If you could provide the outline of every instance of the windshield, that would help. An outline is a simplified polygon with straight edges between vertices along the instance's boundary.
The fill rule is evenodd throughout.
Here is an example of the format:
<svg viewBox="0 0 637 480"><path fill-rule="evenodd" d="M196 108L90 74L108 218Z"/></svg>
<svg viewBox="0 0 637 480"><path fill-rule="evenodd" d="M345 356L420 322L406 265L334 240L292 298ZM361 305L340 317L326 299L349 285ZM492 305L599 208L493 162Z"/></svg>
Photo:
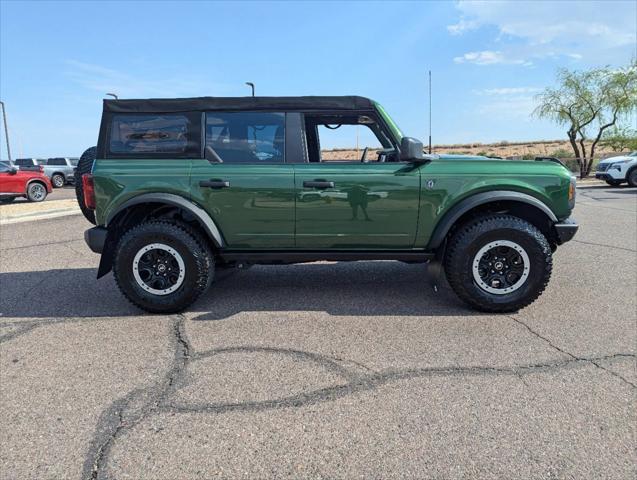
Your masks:
<svg viewBox="0 0 637 480"><path fill-rule="evenodd" d="M402 132L398 126L384 109L379 103L375 102L375 106L377 110L383 119L390 129L392 133L396 138L397 141L400 142L404 136Z"/></svg>
<svg viewBox="0 0 637 480"><path fill-rule="evenodd" d="M628 155L628 156L633 157L637 157L637 151L634 151L629 154Z"/></svg>

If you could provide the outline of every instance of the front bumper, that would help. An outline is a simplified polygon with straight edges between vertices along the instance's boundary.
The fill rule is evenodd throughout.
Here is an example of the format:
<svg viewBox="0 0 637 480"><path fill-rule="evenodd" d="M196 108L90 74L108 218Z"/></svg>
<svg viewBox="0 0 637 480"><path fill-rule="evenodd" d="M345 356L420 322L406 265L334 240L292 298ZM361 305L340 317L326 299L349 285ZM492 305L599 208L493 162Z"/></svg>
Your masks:
<svg viewBox="0 0 637 480"><path fill-rule="evenodd" d="M606 181L618 181L625 180L626 176L626 172L621 169L614 168L610 168L605 171L597 171L595 174L595 178L600 179Z"/></svg>
<svg viewBox="0 0 637 480"><path fill-rule="evenodd" d="M85 231L84 238L86 243L93 252L102 254L107 236L108 231L105 227L96 226Z"/></svg>
<svg viewBox="0 0 637 480"><path fill-rule="evenodd" d="M579 227L579 226L575 220L569 217L565 220L554 225L557 234L558 242L560 245L571 240L575 235Z"/></svg>

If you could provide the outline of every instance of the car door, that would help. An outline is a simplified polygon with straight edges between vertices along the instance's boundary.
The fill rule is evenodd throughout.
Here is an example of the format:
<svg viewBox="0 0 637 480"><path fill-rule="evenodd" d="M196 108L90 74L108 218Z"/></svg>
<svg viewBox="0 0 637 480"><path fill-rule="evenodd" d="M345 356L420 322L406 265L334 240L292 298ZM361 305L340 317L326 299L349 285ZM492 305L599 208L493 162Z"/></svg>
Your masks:
<svg viewBox="0 0 637 480"><path fill-rule="evenodd" d="M11 193L15 193L24 194L25 190L25 179L17 172L12 171L12 167L4 164L0 164L0 194Z"/></svg>
<svg viewBox="0 0 637 480"><path fill-rule="evenodd" d="M371 114L363 115L306 115L304 125L306 130L309 162L295 164L296 212L296 247L300 249L316 250L331 249L412 249L416 238L420 190L420 169L412 164L393 161L395 155L386 153L391 146L381 124ZM365 128L367 133L361 138L368 142L379 142L368 149L364 159L362 145L352 151L330 150L335 147L355 146L356 139ZM345 126L355 127L357 136L339 134L330 141L324 135Z"/></svg>
<svg viewBox="0 0 637 480"><path fill-rule="evenodd" d="M294 246L294 173L292 164L286 163L286 114L282 112L207 112L204 119L205 131L205 159L192 161L191 186L192 198L206 210L216 224L225 240L227 249L242 250L260 250L290 248Z"/></svg>

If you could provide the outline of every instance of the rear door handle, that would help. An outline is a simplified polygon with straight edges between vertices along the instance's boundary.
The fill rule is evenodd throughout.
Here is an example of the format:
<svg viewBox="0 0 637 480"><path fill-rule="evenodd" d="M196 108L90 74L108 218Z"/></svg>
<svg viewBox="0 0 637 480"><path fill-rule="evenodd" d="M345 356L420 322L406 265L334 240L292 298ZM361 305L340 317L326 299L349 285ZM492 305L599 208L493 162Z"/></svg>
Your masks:
<svg viewBox="0 0 637 480"><path fill-rule="evenodd" d="M212 179L210 180L204 180L199 182L200 187L216 189L227 188L230 186L230 182L228 181Z"/></svg>
<svg viewBox="0 0 637 480"><path fill-rule="evenodd" d="M330 188L334 188L335 184L331 181L319 180L315 180L313 181L304 181L303 183L303 187L308 188L325 189Z"/></svg>

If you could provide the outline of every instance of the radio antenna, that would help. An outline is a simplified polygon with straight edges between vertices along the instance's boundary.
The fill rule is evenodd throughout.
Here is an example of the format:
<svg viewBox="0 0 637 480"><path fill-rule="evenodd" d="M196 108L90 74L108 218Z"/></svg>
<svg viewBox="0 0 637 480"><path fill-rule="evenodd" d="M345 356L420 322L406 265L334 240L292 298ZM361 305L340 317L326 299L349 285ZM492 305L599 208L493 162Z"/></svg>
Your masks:
<svg viewBox="0 0 637 480"><path fill-rule="evenodd" d="M430 155L432 152L432 137L431 133L432 129L432 102L431 104L432 96L432 81L431 70L429 70L429 148L428 150Z"/></svg>

